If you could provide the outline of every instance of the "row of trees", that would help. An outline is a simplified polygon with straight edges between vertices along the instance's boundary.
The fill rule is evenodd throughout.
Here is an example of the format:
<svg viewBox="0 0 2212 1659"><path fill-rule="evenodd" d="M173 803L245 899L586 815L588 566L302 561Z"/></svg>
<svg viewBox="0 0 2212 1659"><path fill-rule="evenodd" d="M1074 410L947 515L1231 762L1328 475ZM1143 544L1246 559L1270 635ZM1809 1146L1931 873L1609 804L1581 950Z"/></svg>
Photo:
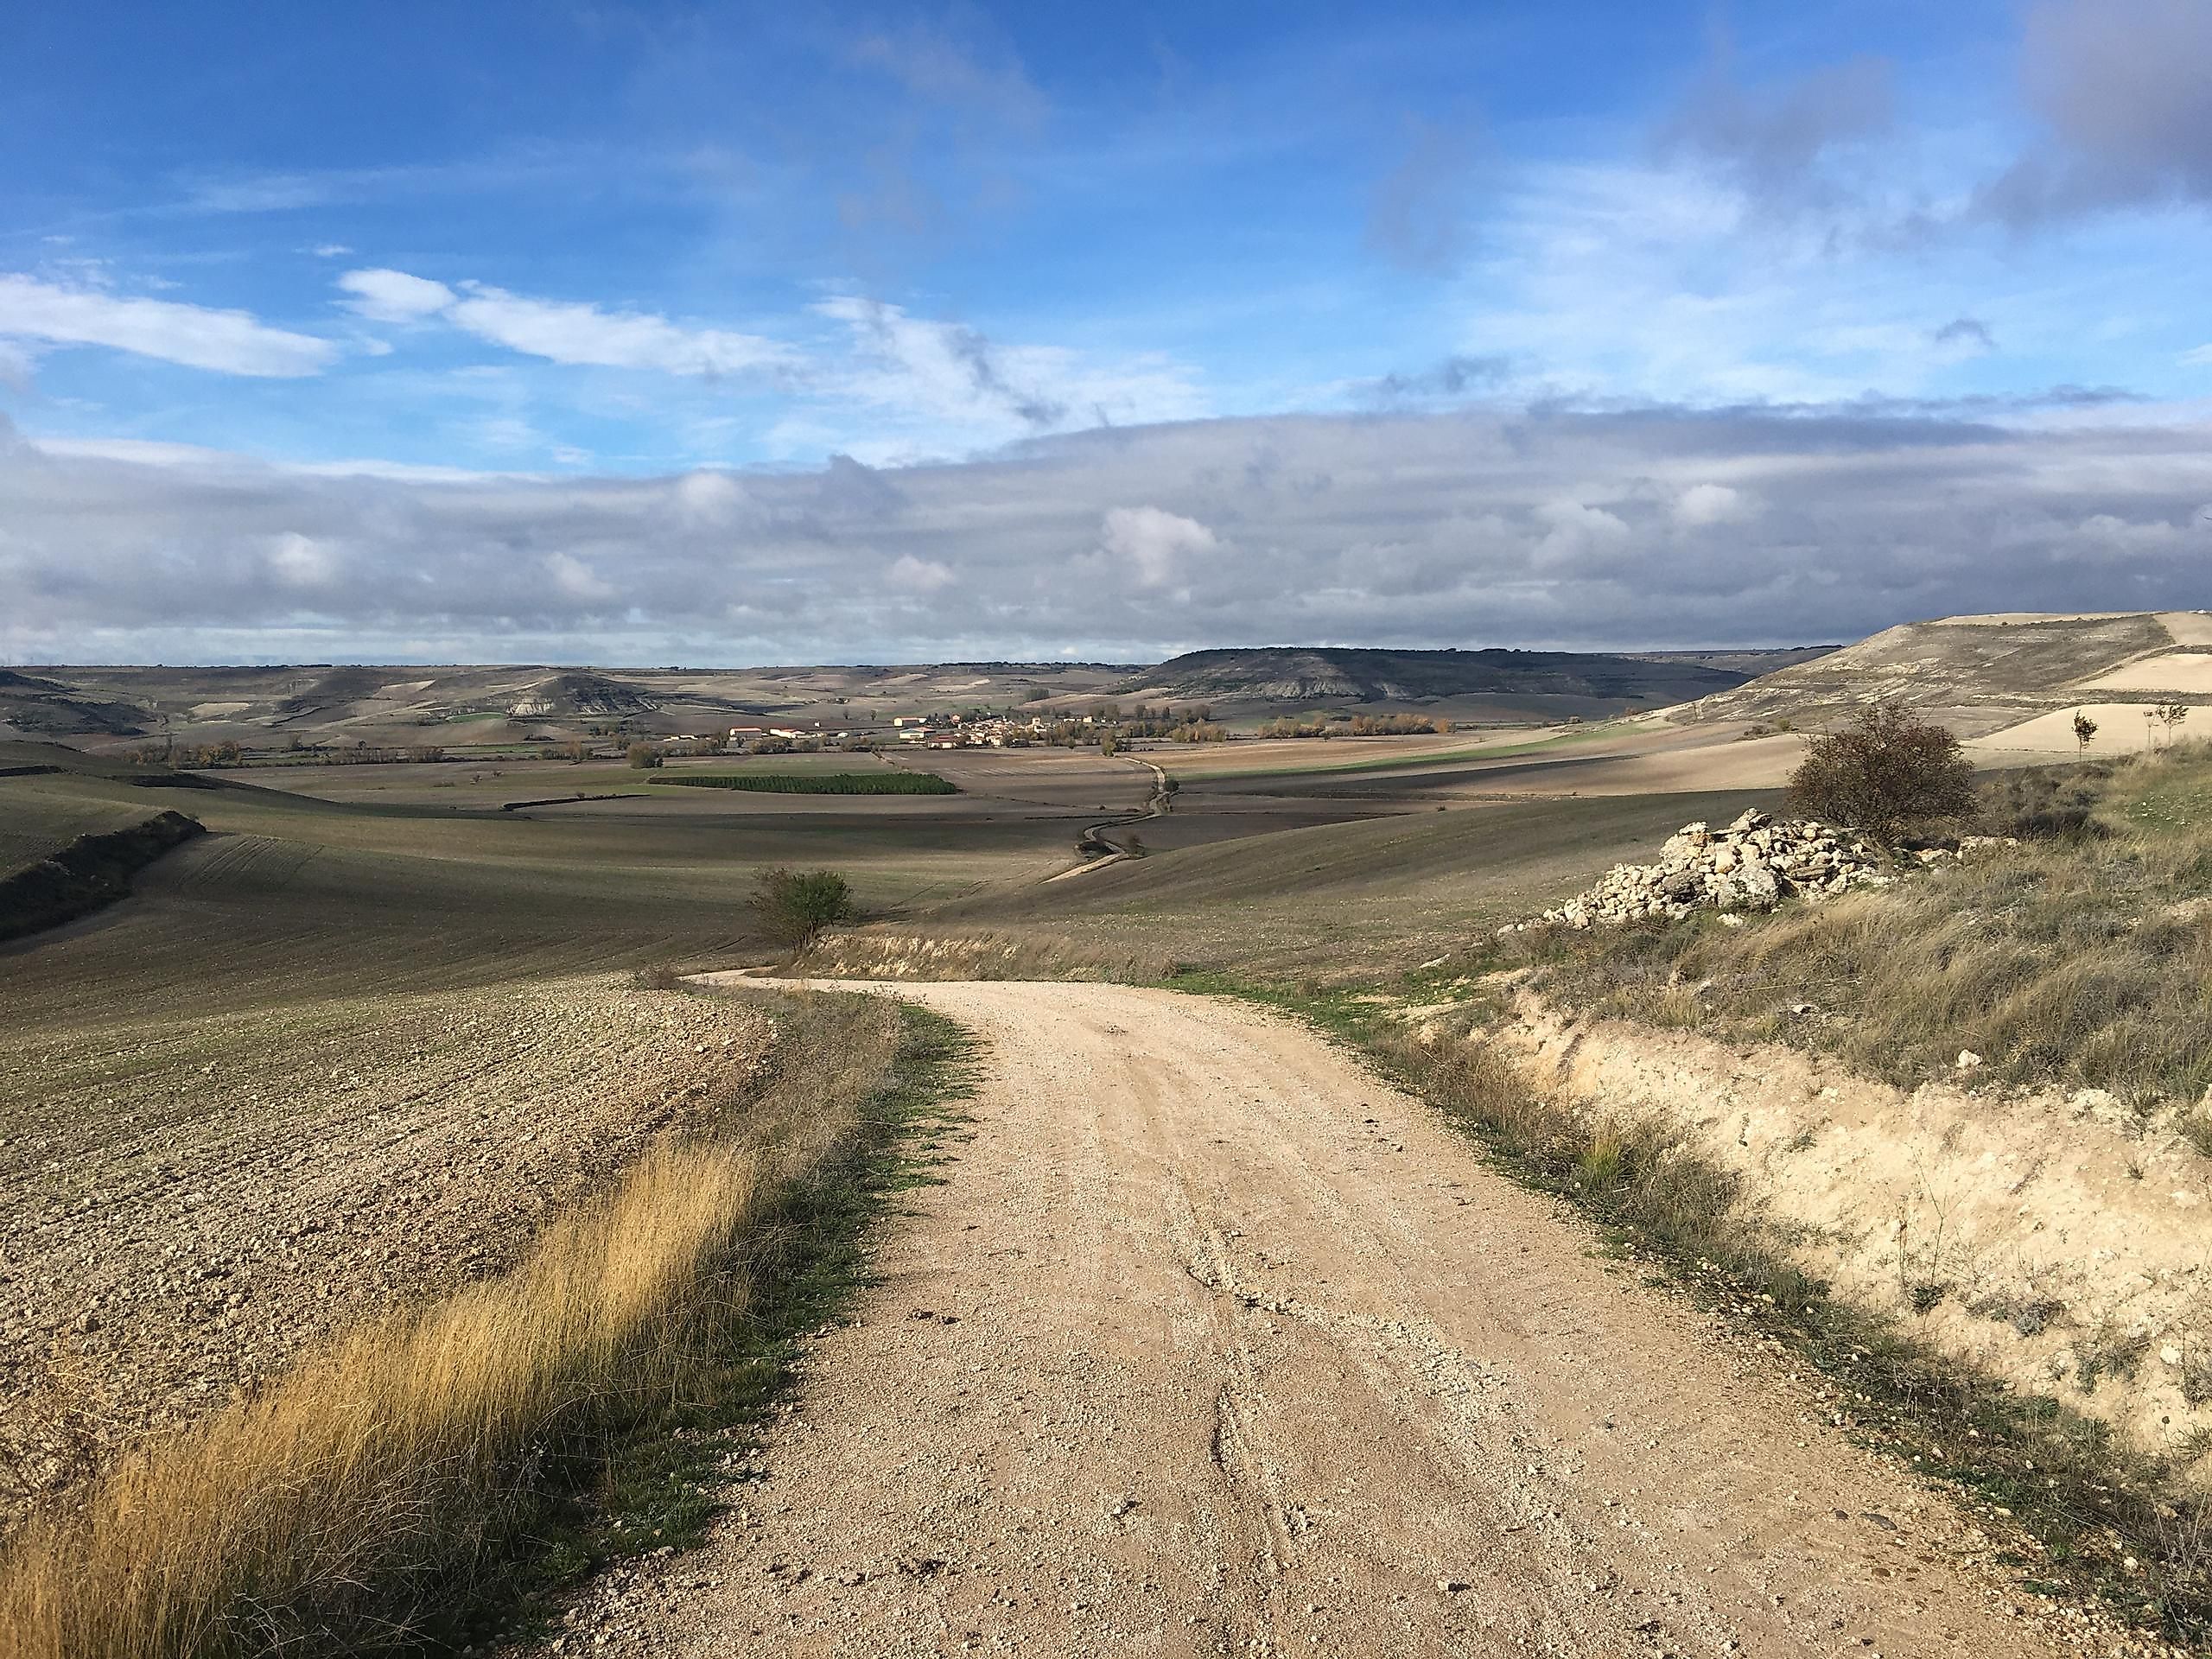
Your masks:
<svg viewBox="0 0 2212 1659"><path fill-rule="evenodd" d="M210 744L146 746L126 751L122 758L132 765L164 766L183 770L244 766L249 762L250 752L234 739ZM288 746L287 753L312 755L319 763L341 765L445 762L449 757L443 747L437 746L378 747L361 742L340 746L302 745L296 739Z"/></svg>
<svg viewBox="0 0 2212 1659"><path fill-rule="evenodd" d="M1311 716L1302 720L1287 716L1262 723L1256 729L1257 737L1271 739L1414 734L1432 733L1448 734L1453 726L1447 717L1407 715L1342 716Z"/></svg>

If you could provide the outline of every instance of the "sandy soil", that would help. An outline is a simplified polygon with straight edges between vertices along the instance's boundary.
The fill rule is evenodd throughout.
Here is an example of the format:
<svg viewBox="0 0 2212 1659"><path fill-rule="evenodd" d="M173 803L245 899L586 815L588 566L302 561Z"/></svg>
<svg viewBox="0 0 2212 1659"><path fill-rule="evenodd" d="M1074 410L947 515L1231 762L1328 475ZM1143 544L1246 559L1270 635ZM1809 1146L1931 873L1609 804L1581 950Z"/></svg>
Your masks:
<svg viewBox="0 0 2212 1659"><path fill-rule="evenodd" d="M758 1484L706 1548L646 1564L573 1609L564 1649L671 1655L1028 1652L1047 1654L2032 1655L2078 1648L1986 1560L1991 1543L1950 1506L1827 1426L1840 1413L1740 1338L1603 1262L1588 1231L1559 1207L1490 1174L1465 1141L1308 1033L1230 1004L1117 985L949 982L900 988L988 1037L991 1052L971 1140L885 1243L880 1282L855 1324L823 1333L798 1399L757 1452Z"/></svg>
<svg viewBox="0 0 2212 1659"><path fill-rule="evenodd" d="M2136 659L2089 680L2080 681L2074 689L2081 690L2170 692L2198 695L2212 693L2212 655L2200 651L2177 651Z"/></svg>
<svg viewBox="0 0 2212 1659"><path fill-rule="evenodd" d="M2169 741L2163 728L2145 721L2146 704L2094 702L2050 712L1967 741L1963 746L1968 757L1981 765L2016 765L2029 760L2078 760L2082 753L2071 728L2075 713L2085 712L2098 726L2089 753L2091 758L2144 752ZM2185 721L2182 734L2190 734Z"/></svg>

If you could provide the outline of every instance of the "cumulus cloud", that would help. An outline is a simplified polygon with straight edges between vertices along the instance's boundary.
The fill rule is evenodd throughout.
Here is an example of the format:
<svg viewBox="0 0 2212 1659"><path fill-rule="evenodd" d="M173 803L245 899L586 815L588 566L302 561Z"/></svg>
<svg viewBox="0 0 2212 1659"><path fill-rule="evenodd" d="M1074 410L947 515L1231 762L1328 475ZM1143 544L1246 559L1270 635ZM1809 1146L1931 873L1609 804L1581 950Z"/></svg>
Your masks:
<svg viewBox="0 0 2212 1659"><path fill-rule="evenodd" d="M744 485L727 473L713 470L698 470L681 475L675 482L675 494L682 515L689 523L704 525L724 525L732 522L747 504Z"/></svg>
<svg viewBox="0 0 2212 1659"><path fill-rule="evenodd" d="M1108 569L1120 573L1138 588L1162 588L1183 574L1187 560L1217 552L1221 543L1212 529L1197 520L1152 506L1113 508L1103 516L1098 549Z"/></svg>
<svg viewBox="0 0 2212 1659"><path fill-rule="evenodd" d="M566 552L556 551L547 554L543 565L559 592L570 598L592 603L611 598L616 591L612 584L602 579L590 564Z"/></svg>
<svg viewBox="0 0 2212 1659"><path fill-rule="evenodd" d="M0 337L58 346L99 346L195 368L249 377L289 378L315 374L337 357L339 348L329 340L270 327L243 310L214 309L181 302L121 296L92 289L60 286L22 275L0 274Z"/></svg>
<svg viewBox="0 0 2212 1659"><path fill-rule="evenodd" d="M294 588L315 588L328 583L338 573L340 567L334 550L327 544L300 534L287 531L276 537L268 555L270 567L280 582Z"/></svg>
<svg viewBox="0 0 2212 1659"><path fill-rule="evenodd" d="M1731 486L1711 482L1700 482L1681 492L1675 499L1671 511L1675 523L1689 529L1740 521L1752 516L1753 505L1741 492Z"/></svg>
<svg viewBox="0 0 2212 1659"><path fill-rule="evenodd" d="M895 588L911 593L931 593L950 585L956 580L953 569L939 560L919 558L912 554L902 554L891 563L886 579Z"/></svg>
<svg viewBox="0 0 2212 1659"><path fill-rule="evenodd" d="M1643 408L1605 413L1485 408L1438 414L1236 419L1043 436L963 465L747 472L727 516L698 511L728 498L677 477L529 477L359 467L283 468L206 451L0 442L0 659L794 661L1080 656L1132 662L1200 645L1313 640L1612 647L1802 642L1855 637L1907 618L1993 609L2180 608L2200 603L2212 542L2212 429L2137 423L2107 408L2069 425L2063 409L2008 425L1941 411Z"/></svg>

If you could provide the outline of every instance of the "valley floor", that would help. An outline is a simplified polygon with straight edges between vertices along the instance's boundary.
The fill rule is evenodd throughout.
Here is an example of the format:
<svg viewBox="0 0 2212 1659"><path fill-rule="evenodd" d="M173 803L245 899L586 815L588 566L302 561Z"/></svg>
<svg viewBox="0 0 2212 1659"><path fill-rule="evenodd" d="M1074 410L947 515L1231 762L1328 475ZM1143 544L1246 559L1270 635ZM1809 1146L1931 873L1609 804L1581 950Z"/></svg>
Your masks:
<svg viewBox="0 0 2212 1659"><path fill-rule="evenodd" d="M794 1402L759 1451L761 1478L704 1549L653 1564L575 1609L562 1647L624 1653L1465 1654L2025 1655L2080 1648L2088 1632L2039 1616L1969 1518L1831 1427L1816 1379L1798 1383L1750 1338L1637 1284L1561 1205L1508 1183L1433 1115L1303 1028L1226 1002L1123 985L950 982L897 988L983 1035L989 1055L970 1140L884 1239L878 1287L853 1323L823 1332Z"/></svg>

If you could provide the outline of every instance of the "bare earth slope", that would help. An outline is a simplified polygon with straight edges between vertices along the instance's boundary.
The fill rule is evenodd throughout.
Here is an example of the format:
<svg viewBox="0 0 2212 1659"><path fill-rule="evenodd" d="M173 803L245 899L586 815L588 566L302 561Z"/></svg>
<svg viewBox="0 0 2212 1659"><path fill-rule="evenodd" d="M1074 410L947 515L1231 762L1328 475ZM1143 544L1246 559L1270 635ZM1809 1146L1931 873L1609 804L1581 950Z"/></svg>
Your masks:
<svg viewBox="0 0 2212 1659"><path fill-rule="evenodd" d="M2184 695L2201 692L2199 664L2131 677L2130 666L2192 653L2205 633L2205 613L2137 613L2074 615L2023 613L1952 617L1894 626L1852 645L1688 704L1669 717L1694 721L1777 718L1821 721L1877 698L1903 700L1970 736L1981 735L2048 711L2095 699L2082 696L2116 683Z"/></svg>
<svg viewBox="0 0 2212 1659"><path fill-rule="evenodd" d="M985 1035L991 1052L972 1141L885 1244L882 1282L857 1323L824 1335L798 1405L766 1440L764 1481L704 1550L658 1563L576 1612L570 1649L656 1654L1163 1654L2026 1655L2058 1650L1975 1552L1988 1544L1946 1503L1816 1422L1812 1399L1713 1323L1618 1278L1556 1206L1497 1179L1436 1118L1303 1030L1229 1004L1116 985L945 982L899 987Z"/></svg>

